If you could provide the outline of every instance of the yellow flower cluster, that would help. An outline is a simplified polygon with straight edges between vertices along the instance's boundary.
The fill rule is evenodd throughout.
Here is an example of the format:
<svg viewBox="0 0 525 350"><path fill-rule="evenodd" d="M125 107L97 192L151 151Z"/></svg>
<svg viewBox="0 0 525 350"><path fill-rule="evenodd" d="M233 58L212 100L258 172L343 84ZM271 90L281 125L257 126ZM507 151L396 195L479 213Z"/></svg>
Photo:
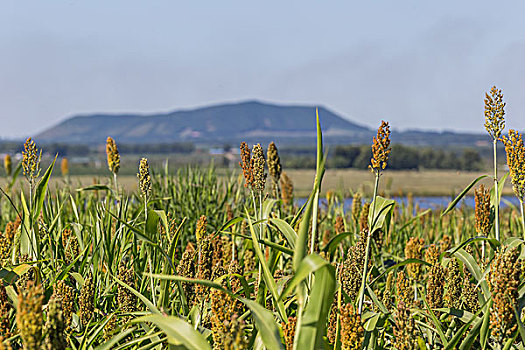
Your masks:
<svg viewBox="0 0 525 350"><path fill-rule="evenodd" d="M109 137L108 136L106 143L106 150L108 167L110 171L116 175L118 173L120 166L120 157L118 149L116 143L113 138Z"/></svg>
<svg viewBox="0 0 525 350"><path fill-rule="evenodd" d="M503 101L503 96L502 91L493 86L491 89L490 94L486 93L485 104L485 123L484 125L487 131L492 137L495 141L500 137L505 125L504 115L505 113L504 109L506 104Z"/></svg>
<svg viewBox="0 0 525 350"><path fill-rule="evenodd" d="M525 147L522 136L517 131L510 129L508 137L502 137L502 140L505 146L507 157L507 162L514 191L517 197L522 200L525 198Z"/></svg>
<svg viewBox="0 0 525 350"><path fill-rule="evenodd" d="M372 151L371 165L368 167L374 172L379 172L386 168L387 163L389 155L391 151L390 142L390 128L388 122L382 121L380 126L377 132L377 136L373 138Z"/></svg>
<svg viewBox="0 0 525 350"><path fill-rule="evenodd" d="M29 137L24 144L24 149L22 152L22 163L23 173L30 182L34 182L32 181L39 176L40 172L40 162L41 158L42 150L38 150L34 141Z"/></svg>
<svg viewBox="0 0 525 350"><path fill-rule="evenodd" d="M148 198L151 191L151 178L149 170L149 166L148 162L146 158L142 158L140 161L139 167L139 171L137 175L137 176L139 180L139 187L142 194L144 198Z"/></svg>

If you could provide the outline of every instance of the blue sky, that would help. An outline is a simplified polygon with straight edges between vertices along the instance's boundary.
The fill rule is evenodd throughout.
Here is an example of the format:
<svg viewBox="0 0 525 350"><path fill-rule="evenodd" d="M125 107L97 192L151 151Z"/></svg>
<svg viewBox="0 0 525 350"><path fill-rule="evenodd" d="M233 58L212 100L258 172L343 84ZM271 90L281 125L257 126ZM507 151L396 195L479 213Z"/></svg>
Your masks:
<svg viewBox="0 0 525 350"><path fill-rule="evenodd" d="M525 130L525 22L522 18L525 8L524 2L446 1L433 2L419 1L184 1L164 0L60 1L3 0L0 5L0 137L9 138L32 135L72 115L94 112L153 112L250 99L282 103L323 105L357 122L376 128L381 119L389 120L394 128L444 129L483 132L483 97L493 84L503 89L507 103L507 127Z"/></svg>

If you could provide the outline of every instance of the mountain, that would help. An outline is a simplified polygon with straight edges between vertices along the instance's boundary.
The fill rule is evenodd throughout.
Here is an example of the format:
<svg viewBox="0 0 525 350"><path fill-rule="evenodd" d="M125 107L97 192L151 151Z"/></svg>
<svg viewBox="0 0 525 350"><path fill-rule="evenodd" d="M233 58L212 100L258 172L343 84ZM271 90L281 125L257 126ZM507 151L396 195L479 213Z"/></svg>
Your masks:
<svg viewBox="0 0 525 350"><path fill-rule="evenodd" d="M34 138L40 143L70 143L96 145L104 143L108 135L115 138L118 143L127 144L146 144L180 142L189 142L208 145L219 145L227 143L237 144L243 141L250 143L275 141L280 144L297 145L311 145L316 139L315 114L315 106L288 106L252 101L224 104L200 108L147 115L131 114L98 114L74 116L44 131ZM319 112L325 142L330 144L343 143L369 143L375 133L373 129L350 121L321 106ZM415 144L435 144L443 133L430 133L423 131L393 132L393 139L404 143ZM444 143L458 143L472 142L473 135L452 133Z"/></svg>

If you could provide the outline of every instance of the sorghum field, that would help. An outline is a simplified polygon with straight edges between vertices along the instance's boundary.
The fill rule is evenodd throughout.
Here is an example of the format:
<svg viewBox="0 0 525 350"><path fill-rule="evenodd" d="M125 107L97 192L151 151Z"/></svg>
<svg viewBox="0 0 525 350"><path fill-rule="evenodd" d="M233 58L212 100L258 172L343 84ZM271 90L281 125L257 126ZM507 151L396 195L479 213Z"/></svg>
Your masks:
<svg viewBox="0 0 525 350"><path fill-rule="evenodd" d="M218 177L214 169L189 168L172 175L161 169L150 169L146 158L139 163L136 193L126 194L119 185L120 161L117 144L109 137L107 143L108 176L100 184L76 189L67 177L67 161L60 162L63 179L58 189L48 186L56 164L40 170L40 149L30 138L26 142L22 162L17 166L6 156L5 168L10 186L3 189L0 205L0 264L0 349L364 349L524 349L524 244L525 148L521 135L512 130L505 132L504 105L502 92L494 87L485 97L485 126L495 145L505 145L508 171L479 176L444 209L420 211L410 200L406 206L377 194L382 173L388 172L390 149L390 126L383 121L373 141L370 178L375 184L373 198L362 198L362 194L354 191L352 208L343 208L343 195L329 190L325 198L320 198L325 159L320 124L323 115L317 117L317 173L305 207L295 205L293 185L281 167L277 147L271 142L267 150L242 143L239 176ZM500 197L505 180L511 182L522 207L499 207ZM475 189L476 208L455 206L470 189ZM486 177L494 181L491 189L477 183Z"/></svg>

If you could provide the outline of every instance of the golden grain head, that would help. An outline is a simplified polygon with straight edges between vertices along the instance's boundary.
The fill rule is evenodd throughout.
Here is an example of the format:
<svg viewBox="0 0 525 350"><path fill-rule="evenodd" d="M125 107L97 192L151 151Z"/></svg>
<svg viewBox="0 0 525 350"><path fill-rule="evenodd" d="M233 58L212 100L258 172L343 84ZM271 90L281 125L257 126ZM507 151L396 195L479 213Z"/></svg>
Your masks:
<svg viewBox="0 0 525 350"><path fill-rule="evenodd" d="M75 293L74 289L66 284L64 280L58 280L53 287L53 293L52 297L56 299L60 303L63 314L65 324L68 328L71 325L72 315L74 311Z"/></svg>
<svg viewBox="0 0 525 350"><path fill-rule="evenodd" d="M293 192L294 188L292 180L289 177L286 172L283 172L281 178L280 183L281 181L281 198L285 206L288 206L293 203Z"/></svg>
<svg viewBox="0 0 525 350"><path fill-rule="evenodd" d="M67 176L69 173L69 164L68 159L64 157L61 161L61 172L62 176Z"/></svg>
<svg viewBox="0 0 525 350"><path fill-rule="evenodd" d="M12 172L12 159L10 155L8 154L6 154L4 158L4 169L7 176L10 176Z"/></svg>
<svg viewBox="0 0 525 350"><path fill-rule="evenodd" d="M405 250L405 259L422 259L423 255L424 241L422 238L410 237L409 241L406 243ZM421 264L417 263L407 264L406 269L408 274L410 278L414 280L418 280L421 276Z"/></svg>
<svg viewBox="0 0 525 350"><path fill-rule="evenodd" d="M492 137L495 140L499 139L503 130L505 126L505 122L504 117L505 112L504 110L506 103L503 102L503 96L502 91L493 86L491 89L490 94L486 92L485 103L485 123L484 125L487 131Z"/></svg>
<svg viewBox="0 0 525 350"><path fill-rule="evenodd" d="M207 230L207 219L205 215L201 215L196 225L196 233L195 231L197 242L199 242L206 236Z"/></svg>
<svg viewBox="0 0 525 350"><path fill-rule="evenodd" d="M388 122L383 121L377 131L377 136L373 138L371 163L369 167L373 172L379 172L385 169L387 165L389 155L391 151L390 142L390 137L391 131Z"/></svg>
<svg viewBox="0 0 525 350"><path fill-rule="evenodd" d="M447 273L445 281L444 303L446 307L454 308L459 309L461 305L462 285L462 279L460 267L458 262L456 258L452 258L449 262L447 266Z"/></svg>
<svg viewBox="0 0 525 350"><path fill-rule="evenodd" d="M369 227L368 226L368 219L370 208L370 203L365 203L362 208L361 212L360 213L360 218L359 222L360 228L360 232L368 232Z"/></svg>
<svg viewBox="0 0 525 350"><path fill-rule="evenodd" d="M282 165L281 167L280 159L277 148L274 142L271 142L268 147L267 154L267 160L268 170L270 175L275 182L278 182L280 178L282 170Z"/></svg>
<svg viewBox="0 0 525 350"><path fill-rule="evenodd" d="M67 348L66 333L65 335L66 325L64 319L61 302L52 296L47 307L47 318L45 326L45 332L44 349L49 350L61 350Z"/></svg>
<svg viewBox="0 0 525 350"><path fill-rule="evenodd" d="M505 146L507 158L507 163L514 191L517 197L524 201L525 197L525 147L522 135L520 135L517 131L510 129L508 137L503 136L502 140Z"/></svg>
<svg viewBox="0 0 525 350"><path fill-rule="evenodd" d="M267 174L265 172L265 163L266 163L263 150L260 144L255 144L252 150L251 167L253 174L253 179L252 188L255 192L260 193L264 190L265 187Z"/></svg>
<svg viewBox="0 0 525 350"><path fill-rule="evenodd" d="M24 144L24 149L22 152L22 167L24 176L31 182L39 176L41 171L40 166L42 151L38 149L34 141L29 137Z"/></svg>
<svg viewBox="0 0 525 350"><path fill-rule="evenodd" d="M94 306L95 288L95 284L91 273L86 279L81 289L80 294L79 300L80 314L80 319L83 326L86 326L93 316L94 314Z"/></svg>
<svg viewBox="0 0 525 350"><path fill-rule="evenodd" d="M280 325L282 326L285 343L285 346L286 350L292 350L295 336L295 333L297 321L297 317L292 317L290 316L287 321L288 322L284 322Z"/></svg>
<svg viewBox="0 0 525 350"><path fill-rule="evenodd" d="M354 307L351 303L346 303L341 309L340 315L341 331L341 350L356 350L361 349L362 344L364 339L364 329L362 324L360 315L356 313Z"/></svg>
<svg viewBox="0 0 525 350"><path fill-rule="evenodd" d="M150 174L148 160L145 158L140 159L139 170L137 176L139 180L139 186L141 194L144 198L148 198L151 191L151 176Z"/></svg>
<svg viewBox="0 0 525 350"><path fill-rule="evenodd" d="M356 221L360 216L360 215L362 207L362 196L360 192L355 192L352 199L352 206L351 208L352 216Z"/></svg>
<svg viewBox="0 0 525 350"><path fill-rule="evenodd" d="M116 143L113 138L109 137L108 136L106 143L106 150L108 167L110 171L116 175L118 173L120 166L120 156Z"/></svg>
<svg viewBox="0 0 525 350"><path fill-rule="evenodd" d="M491 214L490 193L489 189L485 188L484 185L480 185L475 191L475 227L478 234L487 236L489 233L492 225Z"/></svg>
<svg viewBox="0 0 525 350"><path fill-rule="evenodd" d="M497 253L491 264L488 280L489 287L493 301L490 317L490 324L493 336L499 339L511 336L517 328L514 311L517 305L519 294L518 288L520 284L520 277L522 269L522 264L519 258L519 252L517 248L505 250L502 247Z"/></svg>
<svg viewBox="0 0 525 350"><path fill-rule="evenodd" d="M241 162L238 164L241 166L245 180L245 187L251 187L253 183L253 175L251 161L251 151L246 143L247 142L242 142L240 146L241 156Z"/></svg>
<svg viewBox="0 0 525 350"><path fill-rule="evenodd" d="M28 281L26 288L20 291L18 297L18 307L16 315L16 321L24 345L24 349L39 349L41 343L43 323L43 300L44 298L42 286L34 284L33 281Z"/></svg>

